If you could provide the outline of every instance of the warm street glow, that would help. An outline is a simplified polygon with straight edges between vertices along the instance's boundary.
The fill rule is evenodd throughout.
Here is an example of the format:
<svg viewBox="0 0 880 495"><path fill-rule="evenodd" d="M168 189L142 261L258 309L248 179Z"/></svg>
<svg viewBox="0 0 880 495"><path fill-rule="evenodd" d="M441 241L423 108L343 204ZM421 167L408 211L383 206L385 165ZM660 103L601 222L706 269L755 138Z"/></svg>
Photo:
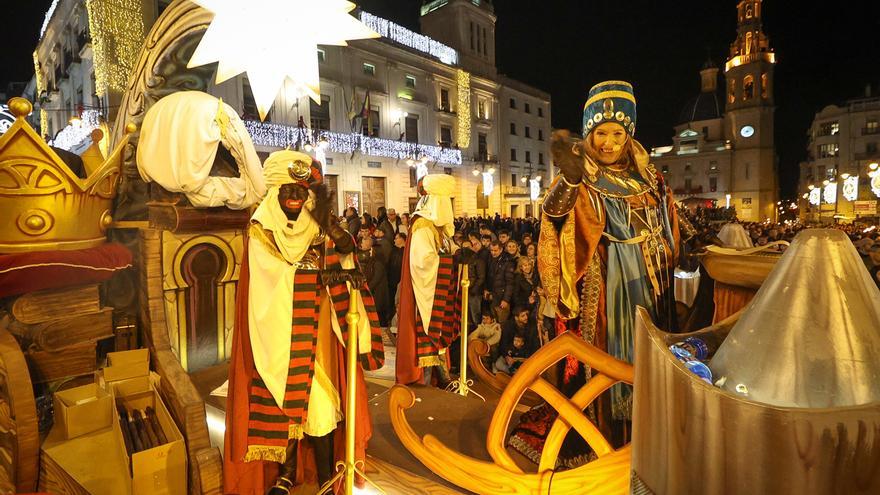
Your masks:
<svg viewBox="0 0 880 495"><path fill-rule="evenodd" d="M317 45L330 45L347 46L346 40L376 38L380 35L349 14L357 5L344 0L196 0L197 4L214 13L214 17L187 66L192 67L218 62L216 81L219 84L243 72L247 75L261 119L265 119L279 91L287 79L293 84L293 97L308 96L320 104L319 66Z"/></svg>

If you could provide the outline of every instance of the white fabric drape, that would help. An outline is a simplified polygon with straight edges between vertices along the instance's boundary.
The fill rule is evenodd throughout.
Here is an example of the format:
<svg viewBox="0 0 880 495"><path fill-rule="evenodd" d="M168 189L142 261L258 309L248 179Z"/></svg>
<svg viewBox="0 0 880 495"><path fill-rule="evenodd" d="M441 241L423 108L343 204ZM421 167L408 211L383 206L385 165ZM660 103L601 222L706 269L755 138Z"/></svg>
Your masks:
<svg viewBox="0 0 880 495"><path fill-rule="evenodd" d="M232 209L242 209L252 206L266 193L261 164L249 134L234 109L213 96L198 91L184 91L169 95L156 102L145 115L138 142L137 161L140 176L147 182L155 181L168 191L184 193L193 205L199 207L227 206ZM238 163L240 177L210 177L218 146L222 142Z"/></svg>

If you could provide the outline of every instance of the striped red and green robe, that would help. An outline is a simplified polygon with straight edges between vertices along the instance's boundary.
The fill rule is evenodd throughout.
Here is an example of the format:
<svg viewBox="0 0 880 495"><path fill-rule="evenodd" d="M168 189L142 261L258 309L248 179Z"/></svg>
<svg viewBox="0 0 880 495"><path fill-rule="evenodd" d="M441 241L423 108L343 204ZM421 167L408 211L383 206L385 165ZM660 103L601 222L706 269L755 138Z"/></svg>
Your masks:
<svg viewBox="0 0 880 495"><path fill-rule="evenodd" d="M325 287L321 281L320 270L299 270L295 272L292 299L293 318L291 332L289 369L282 409L278 405L255 369L250 387L246 462L254 460L270 460L284 463L285 451L289 439L300 439L303 435L303 426L306 422L310 390L315 368L315 352L318 338L320 302L325 290L329 294L342 335L343 341L347 342L349 328L345 318L350 306L349 291L345 282L337 282ZM376 370L384 364L384 350L378 316L373 298L365 285L360 291L371 329L370 353L360 353L360 365L366 370ZM342 270L339 255L335 250L333 243L328 239L325 249L324 270Z"/></svg>

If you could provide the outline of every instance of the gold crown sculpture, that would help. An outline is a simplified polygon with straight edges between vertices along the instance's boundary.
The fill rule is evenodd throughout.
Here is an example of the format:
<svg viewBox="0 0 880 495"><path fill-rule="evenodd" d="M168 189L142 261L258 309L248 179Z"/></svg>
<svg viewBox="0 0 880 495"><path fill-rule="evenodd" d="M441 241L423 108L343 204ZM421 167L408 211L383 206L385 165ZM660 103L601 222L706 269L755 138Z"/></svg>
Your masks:
<svg viewBox="0 0 880 495"><path fill-rule="evenodd" d="M69 250L90 248L106 242L105 233L112 221L110 211L118 182L124 149L130 134L136 129L133 124L126 128L126 135L105 160L99 148L102 132L96 129L92 134L93 143L81 156L87 175L86 179L79 179L24 119L33 109L31 102L23 98L12 98L8 105L16 120L6 133L0 136L0 253L55 250Z"/></svg>

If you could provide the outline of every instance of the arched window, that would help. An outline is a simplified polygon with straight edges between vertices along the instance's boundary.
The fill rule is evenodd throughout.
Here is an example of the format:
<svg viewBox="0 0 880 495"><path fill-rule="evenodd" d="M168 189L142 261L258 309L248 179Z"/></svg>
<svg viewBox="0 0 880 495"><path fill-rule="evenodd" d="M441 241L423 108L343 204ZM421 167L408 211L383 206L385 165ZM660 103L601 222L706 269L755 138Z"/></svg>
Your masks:
<svg viewBox="0 0 880 495"><path fill-rule="evenodd" d="M748 4L746 8L746 17L747 19L751 19L753 16L753 9L751 4Z"/></svg>
<svg viewBox="0 0 880 495"><path fill-rule="evenodd" d="M735 103L736 99L735 92L735 79L729 79L728 82L728 103Z"/></svg>
<svg viewBox="0 0 880 495"><path fill-rule="evenodd" d="M743 100L749 100L754 98L754 77L751 75L747 75L743 80Z"/></svg>
<svg viewBox="0 0 880 495"><path fill-rule="evenodd" d="M761 74L761 91L763 99L769 99L769 78L767 73Z"/></svg>
<svg viewBox="0 0 880 495"><path fill-rule="evenodd" d="M745 55L749 55L751 53L753 36L752 32L748 32L747 34L746 32L746 38Z"/></svg>

